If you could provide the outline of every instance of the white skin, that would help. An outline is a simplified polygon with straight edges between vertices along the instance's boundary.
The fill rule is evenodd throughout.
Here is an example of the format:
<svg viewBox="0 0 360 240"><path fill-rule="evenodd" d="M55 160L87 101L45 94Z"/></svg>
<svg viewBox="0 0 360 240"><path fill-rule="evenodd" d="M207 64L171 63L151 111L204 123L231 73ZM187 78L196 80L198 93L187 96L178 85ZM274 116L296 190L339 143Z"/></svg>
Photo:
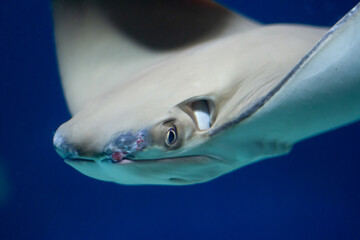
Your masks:
<svg viewBox="0 0 360 240"><path fill-rule="evenodd" d="M356 21L341 28L324 40L296 69L291 75L286 76L296 64L311 48L324 33L324 29L318 28L290 26L275 26L258 28L251 31L220 39L188 50L134 77L125 85L121 84L88 104L71 119L59 128L54 137L54 144L59 154L73 167L84 174L97 179L124 184L156 184L179 185L199 183L208 181L237 168L264 158L289 152L293 144L303 139L356 120L360 117L358 90L360 83L355 76L359 76L359 64L351 54L337 55L339 47L345 52L353 52L356 45L343 45L349 39L360 39L354 30L359 28L359 17L355 14ZM202 118L196 112L196 103L205 104L209 107ZM340 66L347 66L344 72L332 70ZM239 116L248 112L252 113L239 120ZM325 122L323 117L325 112L328 117ZM338 80L340 76L343 80L341 85ZM349 108L343 109L344 103ZM328 108L335 109L332 113Z"/></svg>

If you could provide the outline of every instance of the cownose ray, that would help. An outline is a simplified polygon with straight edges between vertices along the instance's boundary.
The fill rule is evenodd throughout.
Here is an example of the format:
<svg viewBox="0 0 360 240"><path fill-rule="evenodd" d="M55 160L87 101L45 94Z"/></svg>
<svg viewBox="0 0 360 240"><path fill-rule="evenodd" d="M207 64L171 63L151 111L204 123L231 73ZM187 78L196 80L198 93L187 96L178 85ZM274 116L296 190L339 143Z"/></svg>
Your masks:
<svg viewBox="0 0 360 240"><path fill-rule="evenodd" d="M360 21L359 4L328 31L323 28L294 25L262 25L230 11L210 1L142 1L69 1L59 0L54 2L55 33L59 66L66 100L73 117L58 128L54 136L54 148L68 164L84 174L97 179L124 184L148 184L181 185L205 182L241 167L259 160L288 153L293 145L302 140L358 120L360 116Z"/></svg>

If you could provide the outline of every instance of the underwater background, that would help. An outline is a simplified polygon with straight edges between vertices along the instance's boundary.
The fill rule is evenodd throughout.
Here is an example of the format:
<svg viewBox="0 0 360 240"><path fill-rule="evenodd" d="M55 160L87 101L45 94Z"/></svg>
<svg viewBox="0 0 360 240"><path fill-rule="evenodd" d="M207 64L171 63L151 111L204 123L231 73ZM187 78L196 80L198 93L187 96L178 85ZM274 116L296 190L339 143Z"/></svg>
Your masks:
<svg viewBox="0 0 360 240"><path fill-rule="evenodd" d="M64 163L54 150L52 144L53 133L59 125L70 118L62 92L57 69L54 45L50 2L43 0L0 0L0 236L0 240L17 239L166 239L360 239L360 122L296 144L289 155L266 160L240 169L207 183L180 187L156 186L124 186L95 180L83 175ZM286 22L331 26L356 4L357 0L255 0L251 1L237 0L224 0L223 3L250 17L265 23Z"/></svg>

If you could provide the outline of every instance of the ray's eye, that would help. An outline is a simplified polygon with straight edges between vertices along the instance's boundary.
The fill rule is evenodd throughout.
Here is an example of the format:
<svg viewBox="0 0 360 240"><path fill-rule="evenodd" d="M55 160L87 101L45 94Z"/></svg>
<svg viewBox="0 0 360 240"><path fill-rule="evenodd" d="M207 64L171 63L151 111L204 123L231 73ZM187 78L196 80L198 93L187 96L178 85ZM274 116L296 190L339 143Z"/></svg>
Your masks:
<svg viewBox="0 0 360 240"><path fill-rule="evenodd" d="M165 142L168 147L172 147L176 143L177 137L177 133L175 128L170 128L167 132L165 139Z"/></svg>

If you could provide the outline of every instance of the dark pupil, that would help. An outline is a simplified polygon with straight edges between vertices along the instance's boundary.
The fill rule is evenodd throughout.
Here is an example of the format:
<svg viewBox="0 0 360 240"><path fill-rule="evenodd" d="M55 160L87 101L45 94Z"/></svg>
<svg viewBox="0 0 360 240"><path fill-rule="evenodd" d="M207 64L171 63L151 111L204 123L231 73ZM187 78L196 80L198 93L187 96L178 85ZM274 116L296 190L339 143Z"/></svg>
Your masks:
<svg viewBox="0 0 360 240"><path fill-rule="evenodd" d="M173 130L170 130L168 136L168 141L171 145L174 141L175 139L175 134Z"/></svg>

